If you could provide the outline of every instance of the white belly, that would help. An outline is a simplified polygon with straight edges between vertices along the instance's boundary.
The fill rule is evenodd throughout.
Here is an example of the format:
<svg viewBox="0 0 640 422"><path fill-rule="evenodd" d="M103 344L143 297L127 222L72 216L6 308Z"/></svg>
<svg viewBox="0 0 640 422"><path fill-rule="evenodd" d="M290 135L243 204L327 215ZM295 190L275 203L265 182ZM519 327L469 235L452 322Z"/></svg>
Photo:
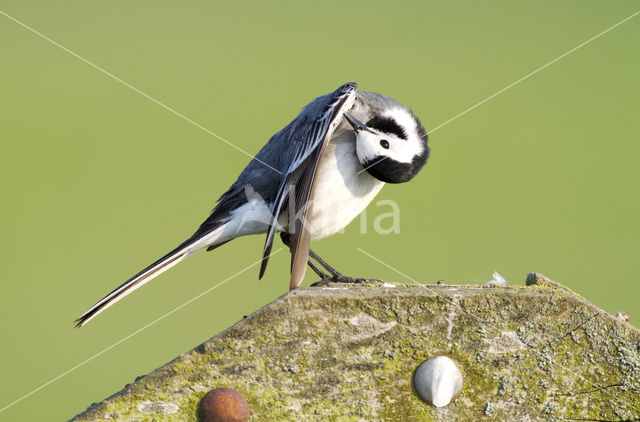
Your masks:
<svg viewBox="0 0 640 422"><path fill-rule="evenodd" d="M311 239L316 240L333 234L341 230L365 209L383 187L384 183L374 178L364 171L356 155L355 137L352 131L343 131L340 127L326 146L320 159L310 200L311 207L307 216L310 231Z"/></svg>

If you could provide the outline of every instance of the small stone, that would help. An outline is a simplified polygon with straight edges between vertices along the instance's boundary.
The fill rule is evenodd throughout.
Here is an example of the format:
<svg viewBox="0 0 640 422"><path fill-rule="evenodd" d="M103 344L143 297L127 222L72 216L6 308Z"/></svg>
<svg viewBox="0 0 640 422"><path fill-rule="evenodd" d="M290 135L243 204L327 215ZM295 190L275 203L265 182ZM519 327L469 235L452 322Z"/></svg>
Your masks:
<svg viewBox="0 0 640 422"><path fill-rule="evenodd" d="M250 411L247 401L241 393L233 389L227 388L216 388L208 393L203 399L200 405L200 420L203 422L248 422L250 415Z"/></svg>
<svg viewBox="0 0 640 422"><path fill-rule="evenodd" d="M526 278L525 283L527 286L536 285L543 285L548 284L551 280L543 275L538 273L532 272L531 272L527 274Z"/></svg>
<svg viewBox="0 0 640 422"><path fill-rule="evenodd" d="M629 316L628 312L622 311L623 312L618 312L616 313L616 317L623 320L624 321L628 322L629 320Z"/></svg>
<svg viewBox="0 0 640 422"><path fill-rule="evenodd" d="M413 381L413 385L419 397L424 401L438 407L446 406L460 394L463 384L463 375L455 362L446 356L436 356L425 361L416 369Z"/></svg>

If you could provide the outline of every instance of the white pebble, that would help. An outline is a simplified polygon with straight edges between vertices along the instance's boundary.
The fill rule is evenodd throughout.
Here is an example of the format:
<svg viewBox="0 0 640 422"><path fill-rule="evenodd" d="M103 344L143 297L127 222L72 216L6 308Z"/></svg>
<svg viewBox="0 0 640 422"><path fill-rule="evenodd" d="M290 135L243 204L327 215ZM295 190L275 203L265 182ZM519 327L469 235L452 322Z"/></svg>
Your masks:
<svg viewBox="0 0 640 422"><path fill-rule="evenodd" d="M421 364L415 372L413 382L415 390L421 399L437 407L442 407L448 405L461 392L463 384L463 377L461 372L456 363L446 356L438 356L429 359Z"/></svg>

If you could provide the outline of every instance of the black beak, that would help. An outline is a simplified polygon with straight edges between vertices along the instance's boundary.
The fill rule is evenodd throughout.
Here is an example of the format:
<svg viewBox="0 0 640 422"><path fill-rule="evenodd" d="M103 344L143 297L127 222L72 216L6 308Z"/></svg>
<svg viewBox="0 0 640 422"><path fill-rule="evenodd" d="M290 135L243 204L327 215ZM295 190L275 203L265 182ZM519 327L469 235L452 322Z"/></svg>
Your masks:
<svg viewBox="0 0 640 422"><path fill-rule="evenodd" d="M348 113L345 113L344 116L346 119L351 125L356 132L361 131L365 131L373 133L375 133L364 124Z"/></svg>

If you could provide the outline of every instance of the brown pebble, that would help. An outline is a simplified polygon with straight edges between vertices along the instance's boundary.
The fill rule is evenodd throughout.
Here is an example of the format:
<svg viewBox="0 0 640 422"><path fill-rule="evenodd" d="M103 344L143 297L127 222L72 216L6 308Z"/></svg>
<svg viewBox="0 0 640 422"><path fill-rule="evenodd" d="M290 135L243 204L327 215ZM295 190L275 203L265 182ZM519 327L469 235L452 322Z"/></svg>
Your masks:
<svg viewBox="0 0 640 422"><path fill-rule="evenodd" d="M617 312L616 317L628 322L629 320L629 316L628 312L626 312L622 311L624 312Z"/></svg>
<svg viewBox="0 0 640 422"><path fill-rule="evenodd" d="M203 422L248 422L250 415L249 405L247 401L241 393L233 389L227 388L216 388L208 393L203 399L200 405L200 420Z"/></svg>

